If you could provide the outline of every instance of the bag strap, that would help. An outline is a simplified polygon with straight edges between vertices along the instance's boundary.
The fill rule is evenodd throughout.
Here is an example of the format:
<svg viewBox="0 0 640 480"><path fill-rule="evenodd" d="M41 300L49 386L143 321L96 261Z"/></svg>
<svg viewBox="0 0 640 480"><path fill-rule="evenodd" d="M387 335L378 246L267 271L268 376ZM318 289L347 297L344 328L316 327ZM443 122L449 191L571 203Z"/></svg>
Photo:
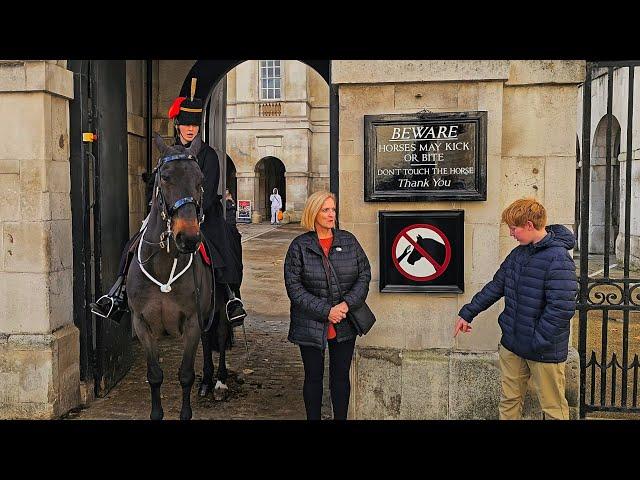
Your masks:
<svg viewBox="0 0 640 480"><path fill-rule="evenodd" d="M344 299L344 295L341 288L339 279L338 278L334 268L332 264L328 258L328 256L325 256L328 264L332 273L332 274L336 281L338 290L342 299L343 301Z"/></svg>

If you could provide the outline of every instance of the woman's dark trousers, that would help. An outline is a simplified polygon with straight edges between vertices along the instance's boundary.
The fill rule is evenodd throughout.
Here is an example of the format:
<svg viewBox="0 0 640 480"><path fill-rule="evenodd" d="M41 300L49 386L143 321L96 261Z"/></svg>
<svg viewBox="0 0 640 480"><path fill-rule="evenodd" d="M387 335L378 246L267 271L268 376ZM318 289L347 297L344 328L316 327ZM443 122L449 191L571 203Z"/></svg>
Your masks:
<svg viewBox="0 0 640 480"><path fill-rule="evenodd" d="M350 387L349 372L355 344L355 338L342 342L337 342L336 339L328 340L329 360L329 380L334 420L346 420L350 394ZM304 401L308 420L320 420L322 403L323 389L324 357L324 351L318 348L300 345L305 374L303 393Z"/></svg>

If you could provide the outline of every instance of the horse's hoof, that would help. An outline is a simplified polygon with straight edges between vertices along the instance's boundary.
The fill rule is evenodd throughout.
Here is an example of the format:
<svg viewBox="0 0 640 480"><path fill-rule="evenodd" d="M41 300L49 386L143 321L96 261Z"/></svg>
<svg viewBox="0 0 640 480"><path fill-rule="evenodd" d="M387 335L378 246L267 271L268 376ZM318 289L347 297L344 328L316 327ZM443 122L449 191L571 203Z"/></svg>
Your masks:
<svg viewBox="0 0 640 480"><path fill-rule="evenodd" d="M162 420L164 415L164 413L162 409L161 409L157 412L152 411L150 417L151 420Z"/></svg>
<svg viewBox="0 0 640 480"><path fill-rule="evenodd" d="M228 386L223 383L219 381L217 381L214 390L214 400L219 401L225 400L228 396L229 392Z"/></svg>
<svg viewBox="0 0 640 480"><path fill-rule="evenodd" d="M181 411L180 416L180 420L182 421L191 420L192 418L192 409L190 408L183 408Z"/></svg>
<svg viewBox="0 0 640 480"><path fill-rule="evenodd" d="M213 386L207 383L201 383L199 388L198 391L198 396L202 397L206 397L211 391Z"/></svg>

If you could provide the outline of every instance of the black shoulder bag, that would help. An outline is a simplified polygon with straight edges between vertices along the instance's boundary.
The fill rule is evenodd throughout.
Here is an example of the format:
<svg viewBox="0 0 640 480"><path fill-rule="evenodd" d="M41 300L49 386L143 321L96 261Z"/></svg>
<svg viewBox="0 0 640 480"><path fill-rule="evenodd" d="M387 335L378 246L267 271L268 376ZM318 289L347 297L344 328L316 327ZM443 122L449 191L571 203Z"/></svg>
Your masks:
<svg viewBox="0 0 640 480"><path fill-rule="evenodd" d="M376 320L375 316L367 304L364 302L359 308L350 308L347 313L347 317L355 328L359 336L365 335L372 327ZM329 259L325 255L326 262L329 266L332 273L336 281L341 298L344 300L344 296L340 286L340 282L333 266ZM329 280L328 275L326 280Z"/></svg>

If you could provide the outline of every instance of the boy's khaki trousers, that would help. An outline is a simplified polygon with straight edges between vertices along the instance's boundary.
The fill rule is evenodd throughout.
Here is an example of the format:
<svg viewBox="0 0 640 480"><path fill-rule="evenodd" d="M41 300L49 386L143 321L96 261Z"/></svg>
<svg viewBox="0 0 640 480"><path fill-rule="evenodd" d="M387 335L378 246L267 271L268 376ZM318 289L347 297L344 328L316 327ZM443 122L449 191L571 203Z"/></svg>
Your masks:
<svg viewBox="0 0 640 480"><path fill-rule="evenodd" d="M499 361L501 373L501 395L499 407L499 420L516 420L522 418L522 409L529 379L531 377L534 386L543 412L543 418L548 419L569 420L569 414L568 402L565 397L565 362L559 363L545 363L528 360L518 356L500 345L499 350Z"/></svg>

